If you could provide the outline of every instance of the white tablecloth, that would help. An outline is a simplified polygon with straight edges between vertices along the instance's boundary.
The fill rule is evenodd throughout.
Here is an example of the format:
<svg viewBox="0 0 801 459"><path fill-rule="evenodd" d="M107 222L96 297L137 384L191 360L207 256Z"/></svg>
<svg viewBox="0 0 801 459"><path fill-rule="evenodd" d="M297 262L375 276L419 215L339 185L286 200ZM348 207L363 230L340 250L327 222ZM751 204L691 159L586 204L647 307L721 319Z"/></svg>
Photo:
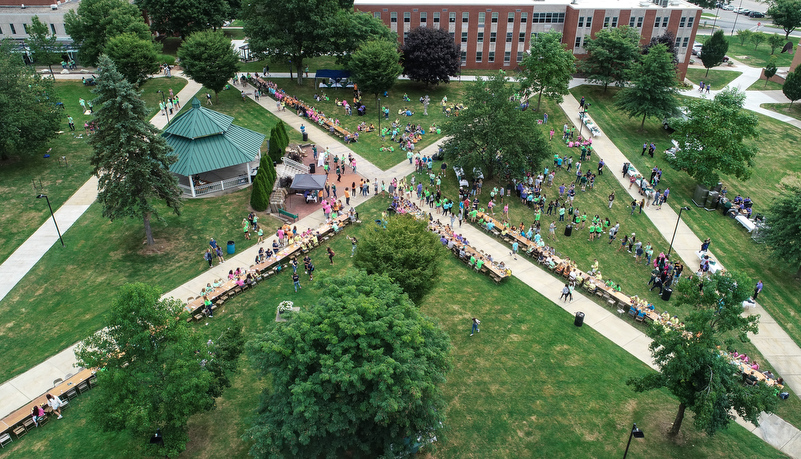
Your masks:
<svg viewBox="0 0 801 459"><path fill-rule="evenodd" d="M746 228L748 232L752 232L756 227L755 223L747 218L745 215L739 215L734 219L737 221L744 227Z"/></svg>
<svg viewBox="0 0 801 459"><path fill-rule="evenodd" d="M719 270L720 268L715 260L710 255L709 262L709 272L713 274ZM704 256L708 255L708 252L697 251L696 254L699 260L699 263L702 259L703 261Z"/></svg>

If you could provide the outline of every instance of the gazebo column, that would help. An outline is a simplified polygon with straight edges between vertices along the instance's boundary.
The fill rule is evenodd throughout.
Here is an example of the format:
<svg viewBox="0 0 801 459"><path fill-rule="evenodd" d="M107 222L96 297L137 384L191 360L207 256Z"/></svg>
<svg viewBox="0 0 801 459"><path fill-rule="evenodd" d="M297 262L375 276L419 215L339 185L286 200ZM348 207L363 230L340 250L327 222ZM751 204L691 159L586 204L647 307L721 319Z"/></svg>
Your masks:
<svg viewBox="0 0 801 459"><path fill-rule="evenodd" d="M192 197L195 198L196 196L196 195L193 183L193 179L191 175L189 177L188 175L190 187Z"/></svg>
<svg viewBox="0 0 801 459"><path fill-rule="evenodd" d="M251 178L251 172L250 163L248 162L246 162L246 167L248 182L250 184L252 183Z"/></svg>

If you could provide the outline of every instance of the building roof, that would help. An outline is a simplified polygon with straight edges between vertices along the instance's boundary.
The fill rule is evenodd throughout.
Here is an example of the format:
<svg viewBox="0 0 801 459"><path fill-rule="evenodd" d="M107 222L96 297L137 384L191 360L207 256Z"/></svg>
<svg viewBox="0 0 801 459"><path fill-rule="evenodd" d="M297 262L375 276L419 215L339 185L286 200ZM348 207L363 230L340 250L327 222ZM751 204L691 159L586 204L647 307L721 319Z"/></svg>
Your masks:
<svg viewBox="0 0 801 459"><path fill-rule="evenodd" d="M178 159L170 168L171 173L188 176L254 161L258 156L266 135L232 124L232 117L201 107L196 97L192 102L192 107L188 112L174 120L162 134Z"/></svg>

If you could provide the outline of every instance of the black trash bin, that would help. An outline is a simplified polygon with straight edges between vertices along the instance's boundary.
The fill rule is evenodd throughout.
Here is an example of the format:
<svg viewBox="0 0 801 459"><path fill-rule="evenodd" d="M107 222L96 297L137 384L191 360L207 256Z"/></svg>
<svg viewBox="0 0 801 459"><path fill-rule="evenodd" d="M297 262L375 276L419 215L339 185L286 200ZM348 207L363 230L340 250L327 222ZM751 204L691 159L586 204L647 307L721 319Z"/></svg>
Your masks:
<svg viewBox="0 0 801 459"><path fill-rule="evenodd" d="M576 313L574 323L575 326L580 327L584 324L583 323L585 315L583 312L580 311Z"/></svg>
<svg viewBox="0 0 801 459"><path fill-rule="evenodd" d="M572 235L572 231L573 227L571 224L567 224L565 228L564 233L565 236L569 237Z"/></svg>
<svg viewBox="0 0 801 459"><path fill-rule="evenodd" d="M308 134L307 132L303 132L302 135L302 140L305 142L309 141L308 140Z"/></svg>
<svg viewBox="0 0 801 459"><path fill-rule="evenodd" d="M309 166L309 173L311 174L315 174L316 168L316 163L312 162Z"/></svg>
<svg viewBox="0 0 801 459"><path fill-rule="evenodd" d="M668 288L664 288L662 292L662 297L661 295L662 300L667 301L669 300L672 294L672 289Z"/></svg>
<svg viewBox="0 0 801 459"><path fill-rule="evenodd" d="M235 243L233 240L229 240L227 243L227 254L229 254L230 255L235 253Z"/></svg>

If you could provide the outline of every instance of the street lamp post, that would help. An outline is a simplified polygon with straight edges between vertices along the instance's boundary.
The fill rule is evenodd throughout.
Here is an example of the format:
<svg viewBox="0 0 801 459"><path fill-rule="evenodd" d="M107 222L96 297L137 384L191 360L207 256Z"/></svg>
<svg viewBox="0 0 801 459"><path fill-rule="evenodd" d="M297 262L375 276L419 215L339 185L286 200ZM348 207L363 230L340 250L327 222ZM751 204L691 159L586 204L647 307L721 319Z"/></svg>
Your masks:
<svg viewBox="0 0 801 459"><path fill-rule="evenodd" d="M378 133L380 136L381 132L381 118L382 114L381 105L381 100L378 96L377 98L378 114Z"/></svg>
<svg viewBox="0 0 801 459"><path fill-rule="evenodd" d="M590 103L585 101L585 102L582 108L582 112L580 122L580 128L579 137L581 136L584 123L584 119L586 115L587 110L591 104Z"/></svg>
<svg viewBox="0 0 801 459"><path fill-rule="evenodd" d="M66 247L56 221L48 196L43 194L39 194L39 195L35 197L38 199L45 198L53 220L57 233L62 244L62 247Z"/></svg>
<svg viewBox="0 0 801 459"><path fill-rule="evenodd" d="M166 101L165 96L162 90L158 90L157 92L161 95L162 101L164 105L165 114L167 118L167 126L169 126L170 121L169 116L169 112Z"/></svg>
<svg viewBox="0 0 801 459"><path fill-rule="evenodd" d="M730 35L733 36L735 32L737 20L739 15L739 11L738 13L734 13L736 14L733 26L732 31ZM738 11L742 9L742 0L741 0L738 9Z"/></svg>
<svg viewBox="0 0 801 459"><path fill-rule="evenodd" d="M678 225L680 221L682 211L686 211L685 210L689 211L691 209L688 207L684 206L680 208L680 209L672 238L670 243L669 250L667 254L668 260L672 250L672 245L674 241L677 230Z"/></svg>
<svg viewBox="0 0 801 459"><path fill-rule="evenodd" d="M644 434L641 430L637 428L636 423L634 423L632 428L624 454L623 459L626 459L630 444L633 437L636 438L644 438Z"/></svg>

